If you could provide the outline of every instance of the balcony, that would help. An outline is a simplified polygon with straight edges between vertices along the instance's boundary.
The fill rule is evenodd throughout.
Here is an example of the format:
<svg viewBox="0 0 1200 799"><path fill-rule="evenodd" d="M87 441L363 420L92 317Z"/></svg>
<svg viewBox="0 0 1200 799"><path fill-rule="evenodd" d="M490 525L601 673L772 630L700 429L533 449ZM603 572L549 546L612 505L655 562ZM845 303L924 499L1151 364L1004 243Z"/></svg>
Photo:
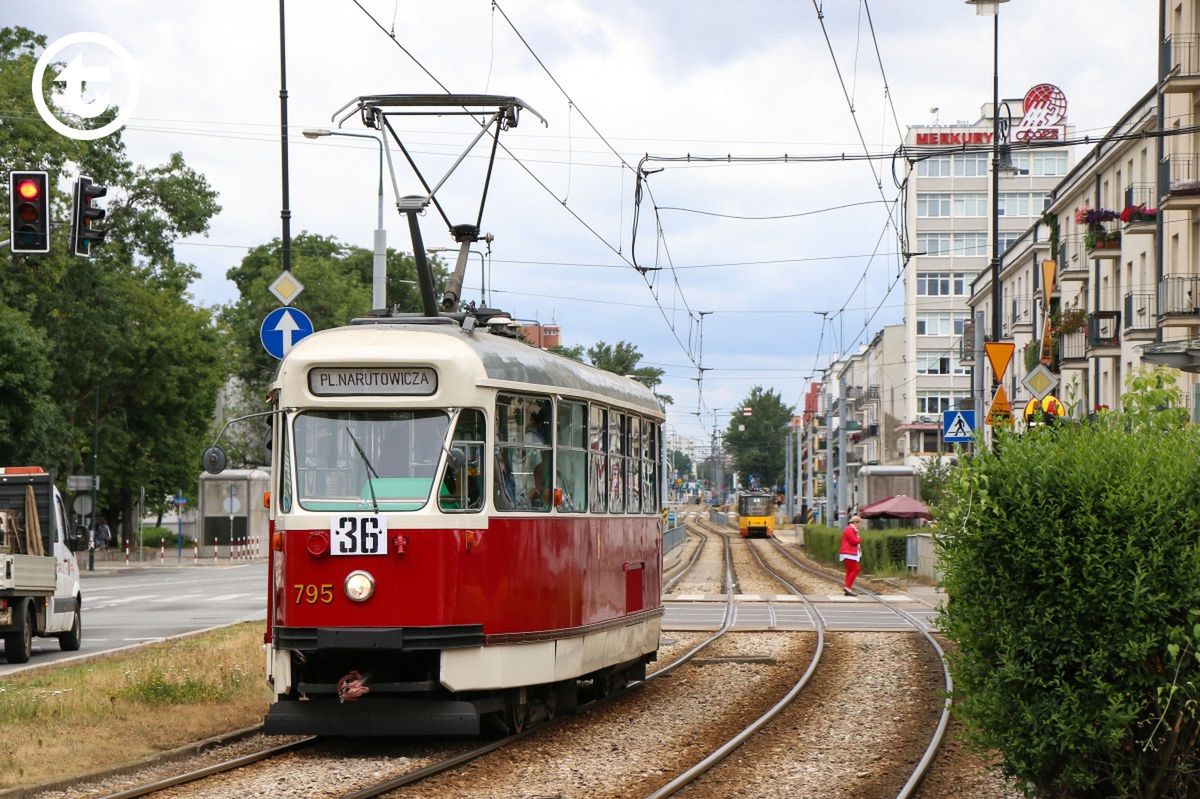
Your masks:
<svg viewBox="0 0 1200 799"><path fill-rule="evenodd" d="M1189 93L1200 89L1200 36L1195 33L1182 33L1169 35L1160 45L1160 76L1163 80L1163 93Z"/></svg>
<svg viewBox="0 0 1200 799"><path fill-rule="evenodd" d="M1034 296L1023 296L1012 299L1007 328L1010 334L1017 331L1032 332L1035 318L1035 311L1038 301Z"/></svg>
<svg viewBox="0 0 1200 799"><path fill-rule="evenodd" d="M1156 295L1151 292L1130 292L1124 296L1124 335L1127 340L1155 340L1157 327L1156 304Z"/></svg>
<svg viewBox="0 0 1200 799"><path fill-rule="evenodd" d="M1119 222L1113 222L1093 223L1088 225L1084 235L1084 245L1088 258L1109 259L1119 259L1121 254L1121 233L1118 227Z"/></svg>
<svg viewBox="0 0 1200 799"><path fill-rule="evenodd" d="M1110 354L1119 354L1120 346L1120 333L1121 315L1119 311L1095 311L1088 314L1087 321L1087 353L1094 356Z"/></svg>
<svg viewBox="0 0 1200 799"><path fill-rule="evenodd" d="M881 389L879 385L871 385L866 388L865 399L869 402L878 402L881 397Z"/></svg>
<svg viewBox="0 0 1200 799"><path fill-rule="evenodd" d="M1157 230L1157 212L1158 198L1155 191L1155 186L1150 183L1135 183L1126 187L1124 194L1124 209L1122 213L1122 218L1129 217L1123 226L1123 232L1127 234L1154 234ZM1153 214L1132 210L1138 209L1153 210Z"/></svg>
<svg viewBox="0 0 1200 799"><path fill-rule="evenodd" d="M869 423L863 432L865 438L871 438L878 437L879 433L879 423Z"/></svg>
<svg viewBox="0 0 1200 799"><path fill-rule="evenodd" d="M1187 153L1167 156L1159 164L1159 209L1188 209L1200 207L1200 157L1196 154Z"/></svg>
<svg viewBox="0 0 1200 799"><path fill-rule="evenodd" d="M1200 276L1190 276L1186 277L1165 277L1159 281L1157 299L1157 317L1160 324L1166 326L1194 325L1200 322Z"/></svg>
<svg viewBox="0 0 1200 799"><path fill-rule="evenodd" d="M1068 333L1063 333L1059 341L1059 358L1062 368L1086 368L1087 346L1087 330L1078 330Z"/></svg>

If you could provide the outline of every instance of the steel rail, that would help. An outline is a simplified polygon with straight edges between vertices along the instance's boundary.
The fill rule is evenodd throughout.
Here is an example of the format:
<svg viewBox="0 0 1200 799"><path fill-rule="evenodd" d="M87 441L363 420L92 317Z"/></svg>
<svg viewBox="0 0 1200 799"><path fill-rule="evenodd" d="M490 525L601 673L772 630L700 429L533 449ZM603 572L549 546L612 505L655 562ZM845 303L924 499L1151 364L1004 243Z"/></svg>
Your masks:
<svg viewBox="0 0 1200 799"><path fill-rule="evenodd" d="M773 706L762 715L703 759L651 794L647 795L646 799L662 799L673 795L694 781L723 760L789 706L807 685L817 668L823 653L825 641L825 627L824 620L811 602L794 584L767 566L752 545L750 550L758 565L794 595L799 596L806 605L812 618L817 636L817 645L811 662L794 686ZM717 533L725 539L728 548L731 535L727 533Z"/></svg>
<svg viewBox="0 0 1200 799"><path fill-rule="evenodd" d="M669 592L684 576L690 572L697 562L708 540L708 535L698 530L701 537L700 543L696 548L686 566L676 575L664 584L662 589L664 593ZM685 520L685 526L696 526L696 523L692 520Z"/></svg>
<svg viewBox="0 0 1200 799"><path fill-rule="evenodd" d="M104 795L101 799L134 799L173 787L197 781L213 775L230 771L282 754L310 746L318 740L316 736L310 736L299 740L262 750L258 752L243 756L143 785Z"/></svg>
<svg viewBox="0 0 1200 799"><path fill-rule="evenodd" d="M859 593L870 597L909 622L929 643L937 655L942 666L944 675L945 697L942 712L930 742L914 770L895 799L909 799L925 775L942 742L949 723L953 692L953 682L944 651L923 622L869 589L859 589ZM802 562L791 553L778 539L773 539L777 549L795 565L803 570L834 582L841 582L838 578Z"/></svg>
<svg viewBox="0 0 1200 799"><path fill-rule="evenodd" d="M344 794L342 799L370 799L392 790L418 782L466 763L553 725L555 721L545 724L532 725L520 732L503 737L408 773ZM314 736L158 781L105 796L101 799L133 799L246 766L317 742L318 738ZM641 680L630 682L625 690L636 689L688 662L732 627L735 620L735 593L733 589L735 582L729 538L725 537L725 577L727 605L722 627L715 633L665 667ZM589 712L605 699L620 696L625 692L620 691L609 696L578 706L576 715ZM706 533L700 532L702 540L688 565L680 576L691 569L708 539Z"/></svg>

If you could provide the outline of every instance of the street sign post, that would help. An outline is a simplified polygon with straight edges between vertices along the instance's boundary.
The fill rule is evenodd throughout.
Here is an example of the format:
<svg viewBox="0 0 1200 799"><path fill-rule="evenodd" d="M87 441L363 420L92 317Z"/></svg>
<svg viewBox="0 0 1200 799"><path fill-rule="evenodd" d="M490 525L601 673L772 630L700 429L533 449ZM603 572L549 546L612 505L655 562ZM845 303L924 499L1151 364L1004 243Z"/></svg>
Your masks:
<svg viewBox="0 0 1200 799"><path fill-rule="evenodd" d="M943 441L947 443L973 443L975 439L975 411L970 410L951 409L943 412Z"/></svg>
<svg viewBox="0 0 1200 799"><path fill-rule="evenodd" d="M278 360L285 357L294 344L313 332L313 325L306 313L294 308L282 307L274 310L265 317L260 327L260 340L267 353Z"/></svg>
<svg viewBox="0 0 1200 799"><path fill-rule="evenodd" d="M1034 398L1039 400L1050 394L1059 383L1059 378L1044 364L1040 363L1028 372L1022 380L1022 386L1026 388Z"/></svg>
<svg viewBox="0 0 1200 799"><path fill-rule="evenodd" d="M992 368L994 382L997 386L985 419L987 425L1008 424L1012 422L1012 408L1003 385L1003 379L1012 360L1016 345L1012 342L994 341L996 342L985 342L984 347L986 356Z"/></svg>

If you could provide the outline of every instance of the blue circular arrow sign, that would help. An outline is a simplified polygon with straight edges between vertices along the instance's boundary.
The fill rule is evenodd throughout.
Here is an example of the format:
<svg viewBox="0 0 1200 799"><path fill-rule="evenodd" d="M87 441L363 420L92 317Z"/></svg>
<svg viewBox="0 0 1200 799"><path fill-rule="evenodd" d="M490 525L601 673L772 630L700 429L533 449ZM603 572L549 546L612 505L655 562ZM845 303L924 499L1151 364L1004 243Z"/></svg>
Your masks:
<svg viewBox="0 0 1200 799"><path fill-rule="evenodd" d="M267 353L278 360L285 357L294 344L312 333L314 329L311 321L305 313L295 308L281 307L270 312L264 319L260 327L260 340Z"/></svg>

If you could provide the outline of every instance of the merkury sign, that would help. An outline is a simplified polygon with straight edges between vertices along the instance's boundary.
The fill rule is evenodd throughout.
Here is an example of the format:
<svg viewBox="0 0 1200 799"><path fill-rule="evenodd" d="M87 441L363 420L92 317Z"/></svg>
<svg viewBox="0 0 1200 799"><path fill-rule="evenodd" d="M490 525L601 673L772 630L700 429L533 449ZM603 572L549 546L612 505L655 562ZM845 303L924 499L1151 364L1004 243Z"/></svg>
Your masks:
<svg viewBox="0 0 1200 799"><path fill-rule="evenodd" d="M1039 84L1028 91L1023 100L1023 115L1020 121L1013 126L1010 139L1014 141L1055 141L1065 139L1065 127L1061 124L1066 115L1067 103L1064 93L1056 86L1049 84ZM991 144L994 138L991 131L964 130L955 131L917 132L916 145L968 145Z"/></svg>

